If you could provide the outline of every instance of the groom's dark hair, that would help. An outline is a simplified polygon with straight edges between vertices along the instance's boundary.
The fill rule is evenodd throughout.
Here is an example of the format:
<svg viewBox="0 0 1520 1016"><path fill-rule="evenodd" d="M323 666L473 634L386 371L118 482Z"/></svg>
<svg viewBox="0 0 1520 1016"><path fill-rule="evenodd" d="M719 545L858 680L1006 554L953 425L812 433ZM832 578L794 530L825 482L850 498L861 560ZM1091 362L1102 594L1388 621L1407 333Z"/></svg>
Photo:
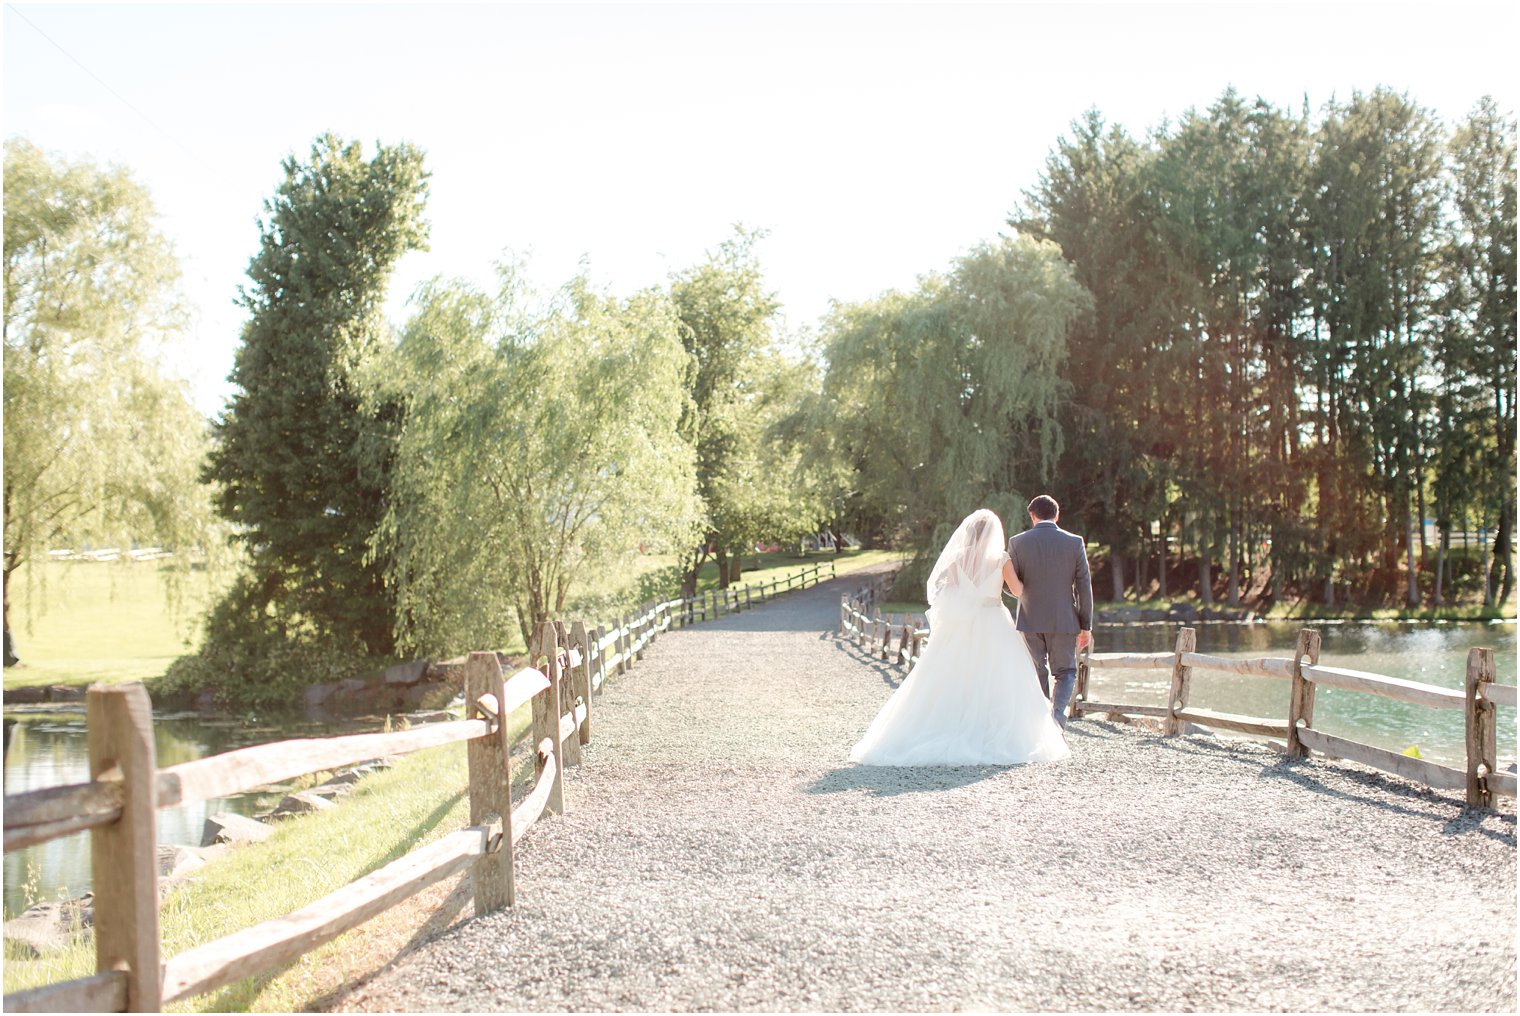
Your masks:
<svg viewBox="0 0 1520 1016"><path fill-rule="evenodd" d="M1040 521L1049 521L1057 518L1059 513L1059 505L1051 496L1042 494L1036 497L1029 503L1028 508L1029 513Z"/></svg>

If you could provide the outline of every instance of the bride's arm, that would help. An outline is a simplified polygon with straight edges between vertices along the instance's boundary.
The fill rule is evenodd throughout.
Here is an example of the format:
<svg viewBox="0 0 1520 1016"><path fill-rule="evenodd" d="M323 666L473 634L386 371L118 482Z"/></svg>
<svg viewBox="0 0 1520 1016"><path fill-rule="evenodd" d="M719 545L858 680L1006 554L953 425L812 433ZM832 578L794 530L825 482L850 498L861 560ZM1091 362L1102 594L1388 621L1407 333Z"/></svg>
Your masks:
<svg viewBox="0 0 1520 1016"><path fill-rule="evenodd" d="M1013 596L1020 597L1023 591L1023 584L1015 572L1010 559L1005 559L1003 565L1003 577L1006 585Z"/></svg>

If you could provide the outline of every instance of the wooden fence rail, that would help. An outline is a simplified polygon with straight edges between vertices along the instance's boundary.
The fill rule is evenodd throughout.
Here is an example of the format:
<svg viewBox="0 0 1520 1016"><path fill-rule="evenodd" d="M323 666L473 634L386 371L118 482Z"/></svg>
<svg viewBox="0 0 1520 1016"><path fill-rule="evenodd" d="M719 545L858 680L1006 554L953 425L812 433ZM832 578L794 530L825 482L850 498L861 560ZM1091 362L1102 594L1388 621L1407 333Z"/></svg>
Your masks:
<svg viewBox="0 0 1520 1016"><path fill-rule="evenodd" d="M8 852L89 828L91 832L96 975L4 996L5 1011L159 1011L163 1004L209 991L286 964L448 876L471 871L477 915L515 904L514 847L541 816L565 812L564 771L580 761L580 747L591 740L593 699L610 674L629 671L656 636L679 623L714 617L822 580L823 562L763 584L647 604L608 629L546 621L537 626L529 648L529 666L506 679L495 652L471 652L463 669L467 718L397 732L296 739L244 748L162 769L156 768L150 699L142 684L91 685L86 702L91 781L5 797L4 850ZM311 773L459 742L467 744L470 824L292 913L161 960L155 812L181 803L224 797ZM524 705L532 707L529 741L536 762L534 787L513 807L507 719Z"/></svg>
<svg viewBox="0 0 1520 1016"><path fill-rule="evenodd" d="M1516 707L1516 686L1497 684L1493 649L1475 648L1469 651L1465 689L1457 690L1381 675L1319 664L1320 634L1310 628L1300 631L1293 658L1229 658L1196 653L1196 629L1181 628L1172 653L1094 653L1090 647L1079 655L1077 684L1070 715L1107 714L1160 718L1164 736L1183 732L1187 724L1281 739L1288 754L1309 758L1311 752L1355 761L1443 790L1462 790L1469 806L1491 806L1493 794L1516 797L1516 774L1497 770L1497 706ZM1313 726L1314 692L1320 686L1377 695L1429 708L1464 710L1466 719L1466 765L1462 770L1325 733ZM910 670L918 662L930 635L927 617L913 614L883 615L875 604L884 598L889 579L841 597L838 635L862 647L868 654ZM1246 716L1191 705L1191 675L1198 669L1288 682L1288 701L1283 719ZM1161 706L1090 701L1087 693L1092 669L1138 669L1170 672L1167 703Z"/></svg>

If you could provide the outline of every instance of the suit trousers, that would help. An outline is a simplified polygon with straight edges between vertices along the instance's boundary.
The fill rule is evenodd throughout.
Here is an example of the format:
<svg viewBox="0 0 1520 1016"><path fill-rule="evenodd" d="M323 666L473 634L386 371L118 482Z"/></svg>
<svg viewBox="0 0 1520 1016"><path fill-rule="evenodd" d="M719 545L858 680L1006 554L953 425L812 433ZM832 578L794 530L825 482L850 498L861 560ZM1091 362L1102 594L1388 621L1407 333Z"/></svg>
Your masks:
<svg viewBox="0 0 1520 1016"><path fill-rule="evenodd" d="M1034 664L1042 691L1052 703L1052 713L1064 729L1066 720L1066 710L1074 692L1077 670L1077 633L1051 633L1021 632ZM1050 674L1055 676L1054 695L1050 683Z"/></svg>

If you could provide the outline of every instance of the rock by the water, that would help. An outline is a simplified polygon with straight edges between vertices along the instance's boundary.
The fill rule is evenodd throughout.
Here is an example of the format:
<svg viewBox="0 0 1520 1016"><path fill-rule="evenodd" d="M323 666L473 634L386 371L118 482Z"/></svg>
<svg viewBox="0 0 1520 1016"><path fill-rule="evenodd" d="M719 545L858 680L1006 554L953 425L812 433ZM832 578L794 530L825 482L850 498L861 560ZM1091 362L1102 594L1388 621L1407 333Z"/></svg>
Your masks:
<svg viewBox="0 0 1520 1016"><path fill-rule="evenodd" d="M182 845L160 844L157 849L158 872L161 880L177 879L204 865L206 861L198 849Z"/></svg>
<svg viewBox="0 0 1520 1016"><path fill-rule="evenodd" d="M272 820L331 809L335 806L332 801L321 795L307 791L298 791L283 798L279 804L267 817Z"/></svg>
<svg viewBox="0 0 1520 1016"><path fill-rule="evenodd" d="M401 714L413 726L433 723L454 721L458 718L445 710L423 710Z"/></svg>
<svg viewBox="0 0 1520 1016"><path fill-rule="evenodd" d="M257 842L268 838L275 831L267 825L254 819L228 812L219 812L206 819L201 845L208 846L217 843Z"/></svg>
<svg viewBox="0 0 1520 1016"><path fill-rule="evenodd" d="M399 684L412 685L423 679L428 669L428 660L415 660L408 662L394 665L386 669L383 675L383 681L388 684Z"/></svg>
<svg viewBox="0 0 1520 1016"><path fill-rule="evenodd" d="M3 922L3 939L21 958L34 959L55 954L66 948L75 932L90 927L92 923L92 895L88 894L78 899L61 902L44 902L35 904L16 917Z"/></svg>

